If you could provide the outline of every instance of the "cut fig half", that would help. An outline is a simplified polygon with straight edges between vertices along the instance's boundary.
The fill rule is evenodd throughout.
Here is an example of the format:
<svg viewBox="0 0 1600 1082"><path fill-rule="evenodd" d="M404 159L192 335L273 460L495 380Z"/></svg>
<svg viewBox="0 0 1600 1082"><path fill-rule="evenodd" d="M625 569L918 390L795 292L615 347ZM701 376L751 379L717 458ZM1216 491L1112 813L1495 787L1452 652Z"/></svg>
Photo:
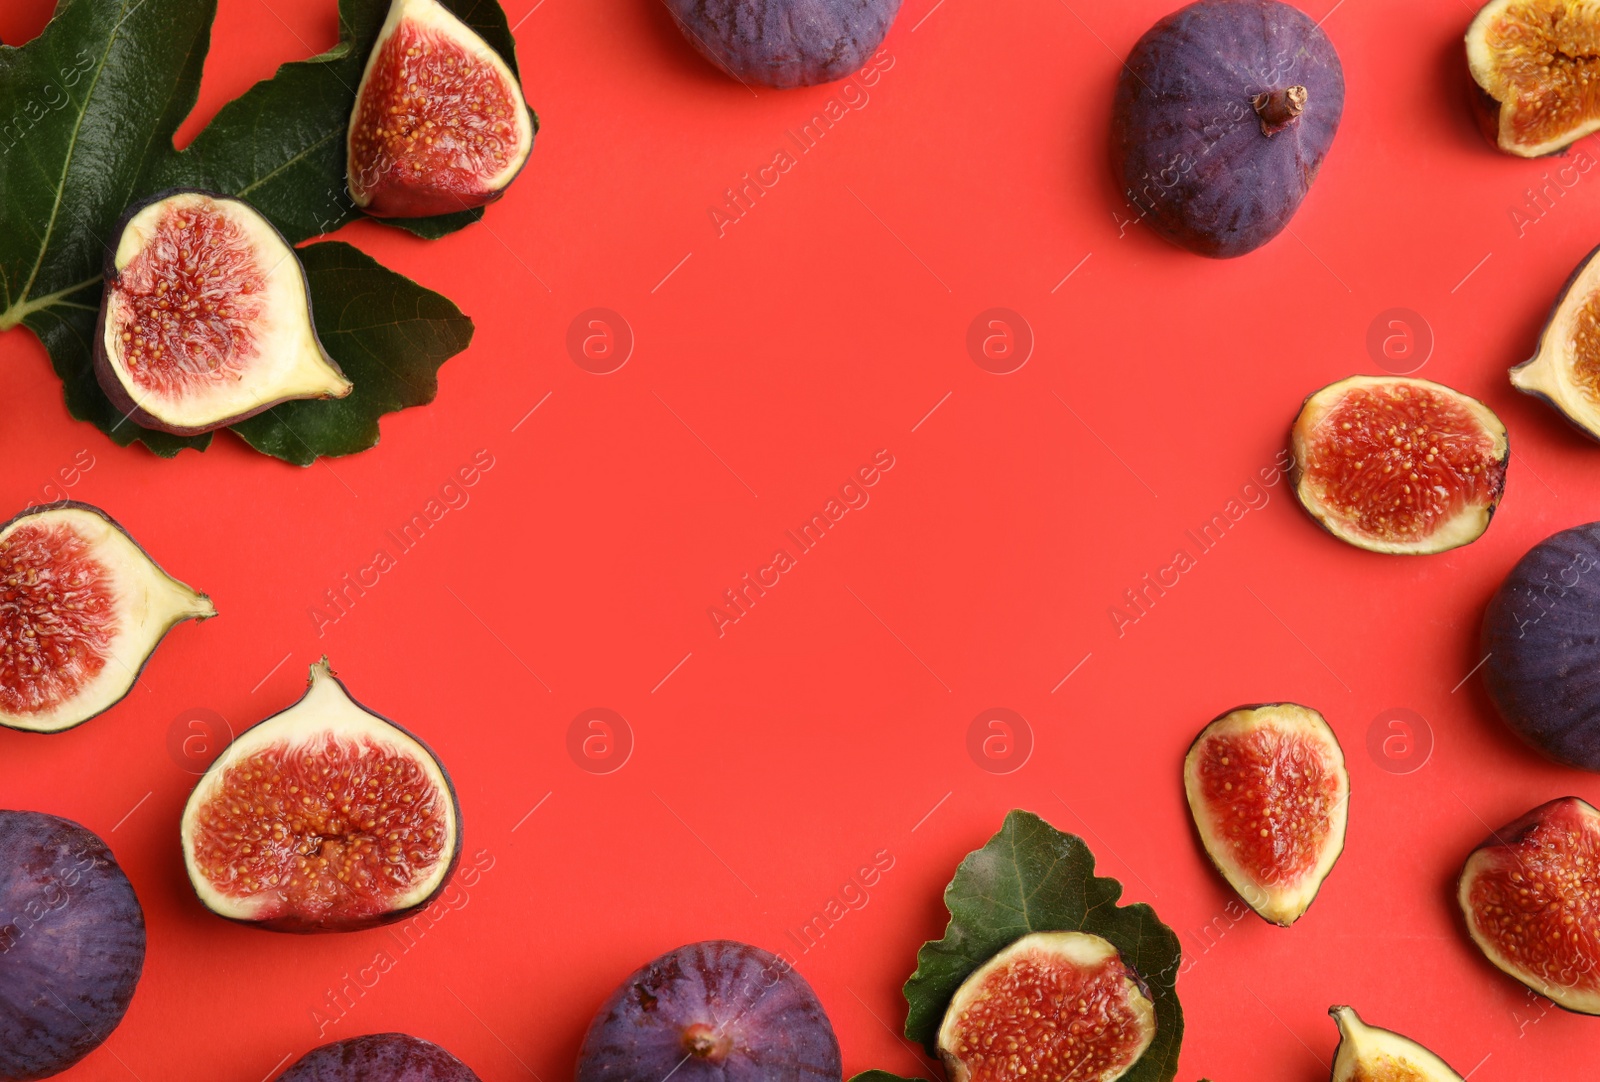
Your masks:
<svg viewBox="0 0 1600 1082"><path fill-rule="evenodd" d="M1600 442L1600 258L1599 247L1589 253L1568 278L1551 310L1533 358L1510 370L1511 384L1522 392L1540 398L1557 410L1567 421L1590 438Z"/></svg>
<svg viewBox="0 0 1600 1082"><path fill-rule="evenodd" d="M950 1082L1113 1082L1130 1071L1155 1038L1157 1018L1145 987L1109 941L1091 934L1069 931L1034 932L1019 939L973 972L960 986L947 1009L938 1036L938 1046Z"/></svg>
<svg viewBox="0 0 1600 1082"><path fill-rule="evenodd" d="M1576 141L1600 128L1600 13L1591 0L1493 0L1481 9L1466 34L1467 63L1479 90L1479 117L1486 136L1503 152L1524 157L1538 157L1561 152Z"/></svg>
<svg viewBox="0 0 1600 1082"><path fill-rule="evenodd" d="M166 634L183 620L204 620L217 614L209 598L167 575L122 528L97 508L72 501L34 507L0 527L0 727L52 734L75 727L112 707L132 689L142 668Z"/></svg>
<svg viewBox="0 0 1600 1082"><path fill-rule="evenodd" d="M179 435L193 435L219 429L289 400L344 397L354 388L322 347L313 324L307 277L293 249L267 220L242 200L198 190L168 192L130 209L116 228L114 246L106 253L105 283L94 351L96 378L116 408L141 427Z"/></svg>
<svg viewBox="0 0 1600 1082"><path fill-rule="evenodd" d="M403 919L438 896L453 872L461 847L460 813L452 783L434 754L411 734L355 703L324 659L311 667L308 691L295 705L243 732L213 764L192 793L182 818L181 839L190 881L203 904L219 916L271 930L301 933L360 930Z"/></svg>
<svg viewBox="0 0 1600 1082"><path fill-rule="evenodd" d="M1291 430L1294 489L1301 506L1328 532L1354 546L1378 553L1421 555L1446 551L1473 542L1487 529L1504 489L1509 455L1508 433L1498 417L1482 402L1434 382L1414 378L1353 376L1308 396Z"/></svg>
<svg viewBox="0 0 1600 1082"><path fill-rule="evenodd" d="M435 0L393 0L362 75L347 134L348 184L352 200L367 214L379 217L429 217L480 207L500 197L528 160L538 126L510 65L473 30Z"/></svg>
<svg viewBox="0 0 1600 1082"><path fill-rule="evenodd" d="M1463 1082L1463 1078L1438 1056L1414 1041L1390 1031L1366 1025L1352 1007L1336 1005L1329 1009L1339 1028L1340 1040L1332 1071L1332 1082Z"/></svg>
<svg viewBox="0 0 1600 1082"><path fill-rule="evenodd" d="M1467 860L1459 882L1458 897L1472 939L1492 964L1540 995L1575 1013L1600 1016L1600 811L1575 796L1548 802L1491 835Z"/></svg>
<svg viewBox="0 0 1600 1082"><path fill-rule="evenodd" d="M1342 749L1331 727L1318 711L1289 702L1240 707L1212 721L1192 744L1184 763L1185 791L1194 822L1208 856L1242 899L1264 920L1288 928L1307 911L1342 852L1346 832L1350 786Z"/></svg>

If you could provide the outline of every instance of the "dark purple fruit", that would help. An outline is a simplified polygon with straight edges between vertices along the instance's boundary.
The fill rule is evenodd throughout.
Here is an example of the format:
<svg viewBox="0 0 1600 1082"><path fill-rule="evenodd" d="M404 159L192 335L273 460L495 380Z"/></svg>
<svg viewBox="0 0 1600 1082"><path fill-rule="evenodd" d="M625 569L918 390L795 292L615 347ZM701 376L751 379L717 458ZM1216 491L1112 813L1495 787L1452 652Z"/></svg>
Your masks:
<svg viewBox="0 0 1600 1082"><path fill-rule="evenodd" d="M1467 860L1459 882L1458 897L1472 939L1494 966L1569 1011L1600 1016L1600 811L1577 797L1568 797L1546 803L1491 835Z"/></svg>
<svg viewBox="0 0 1600 1082"><path fill-rule="evenodd" d="M1333 141L1344 105L1344 81L1338 54L1318 26L1300 10L1275 0L1199 0L1163 18L1135 44L1120 76L1114 104L1112 162L1127 199L1159 234L1201 255L1231 258L1252 251L1276 237L1299 208Z"/></svg>
<svg viewBox="0 0 1600 1082"><path fill-rule="evenodd" d="M310 1051L278 1077L277 1082L479 1082L479 1076L449 1052L425 1040L399 1033L368 1035L326 1044Z"/></svg>
<svg viewBox="0 0 1600 1082"><path fill-rule="evenodd" d="M861 68L882 43L900 8L901 0L665 0L687 38L707 58L742 81L782 88L813 85L845 78Z"/></svg>
<svg viewBox="0 0 1600 1082"><path fill-rule="evenodd" d="M431 750L407 732L353 701L324 658L311 667L309 690L296 704L245 731L223 752L194 789L184 811L180 836L191 883L202 902L219 916L275 931L303 933L361 930L404 919L439 895L453 873L461 848L460 811L451 782Z"/></svg>
<svg viewBox="0 0 1600 1082"><path fill-rule="evenodd" d="M143 428L189 436L223 427L289 400L344 397L354 388L323 348L313 326L307 278L292 248L267 220L241 199L198 191L172 191L130 208L114 231L104 270L105 283L94 352L97 381L115 407Z"/></svg>
<svg viewBox="0 0 1600 1082"><path fill-rule="evenodd" d="M146 945L144 915L131 885L101 838L73 821L37 812L0 811L0 1082L27 1082L61 1073L101 1045L122 1020L142 973Z"/></svg>
<svg viewBox="0 0 1600 1082"><path fill-rule="evenodd" d="M630 976L604 1004L590 1026L579 1054L576 1082L657 1082L670 1076L674 1082L841 1082L840 1050L830 1022L810 986L787 962L761 949L734 941L707 941L684 946L654 960Z"/></svg>
<svg viewBox="0 0 1600 1082"><path fill-rule="evenodd" d="M176 625L188 619L204 620L217 614L209 598L165 574L124 530L98 509L82 503L64 502L29 509L0 527L0 726L48 734L69 729L107 710L125 696L160 641Z"/></svg>
<svg viewBox="0 0 1600 1082"><path fill-rule="evenodd" d="M1490 696L1509 727L1531 745L1562 764L1600 772L1600 522L1563 530L1535 546L1515 565L1487 607L1481 642L1484 653L1483 680Z"/></svg>
<svg viewBox="0 0 1600 1082"><path fill-rule="evenodd" d="M937 1039L949 1082L1111 1082L1126 1075L1149 1047L1156 1034L1156 1016L1147 991L1110 942L1096 935L1073 931L1034 932L1014 942L972 973L960 986L947 1009Z"/></svg>
<svg viewBox="0 0 1600 1082"><path fill-rule="evenodd" d="M347 133L348 185L352 200L370 216L407 218L439 215L480 207L500 197L526 164L538 126L524 99L520 83L508 64L473 30L435 0L393 0L365 67Z"/></svg>

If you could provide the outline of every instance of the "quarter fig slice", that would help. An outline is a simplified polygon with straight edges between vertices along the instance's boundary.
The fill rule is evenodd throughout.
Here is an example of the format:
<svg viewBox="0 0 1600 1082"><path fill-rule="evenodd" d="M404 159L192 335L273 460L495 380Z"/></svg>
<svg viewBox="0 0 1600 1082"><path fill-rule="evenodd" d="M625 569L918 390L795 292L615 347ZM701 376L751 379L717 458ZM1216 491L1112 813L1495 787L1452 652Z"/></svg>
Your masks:
<svg viewBox="0 0 1600 1082"><path fill-rule="evenodd" d="M1533 358L1509 370L1511 382L1516 389L1544 400L1587 437L1600 442L1600 257L1600 248L1594 249L1579 263L1564 285L1550 313Z"/></svg>
<svg viewBox="0 0 1600 1082"><path fill-rule="evenodd" d="M219 756L192 792L182 817L181 840L189 879L202 903L219 916L270 930L300 933L361 930L404 919L439 895L453 872L461 849L460 811L451 781L433 753L411 734L353 701L324 658L311 667L308 691L296 704L246 730Z"/></svg>
<svg viewBox="0 0 1600 1082"><path fill-rule="evenodd" d="M656 958L631 974L600 1007L585 1036L577 1059L576 1082L648 1082L668 1078L680 1082L841 1082L840 1050L831 1023L812 989L789 962L758 947L734 941L713 940L689 944Z"/></svg>
<svg viewBox="0 0 1600 1082"><path fill-rule="evenodd" d="M29 1082L63 1072L99 1047L122 1021L141 978L146 949L144 914L132 885L101 838L76 822L39 812L0 810L0 1082Z"/></svg>
<svg viewBox="0 0 1600 1082"><path fill-rule="evenodd" d="M448 1051L430 1042L403 1033L383 1033L367 1035L326 1044L312 1050L291 1065L277 1078L276 1082L480 1082L479 1076Z"/></svg>
<svg viewBox="0 0 1600 1082"><path fill-rule="evenodd" d="M524 166L532 149L537 126L512 67L473 30L436 0L393 0L364 69L347 133L348 189L355 204L371 216L408 218L441 215L479 207L499 198Z"/></svg>
<svg viewBox="0 0 1600 1082"><path fill-rule="evenodd" d="M1537 993L1574 1013L1600 1016L1600 811L1576 796L1550 801L1497 831L1469 856L1458 883L1458 898L1471 937L1490 962Z"/></svg>
<svg viewBox="0 0 1600 1082"><path fill-rule="evenodd" d="M187 619L204 620L217 614L209 598L167 575L119 525L97 508L77 502L62 502L30 508L0 527L0 726L32 732L53 733L70 729L111 708L129 692L158 644L173 627Z"/></svg>
<svg viewBox="0 0 1600 1082"><path fill-rule="evenodd" d="M1193 819L1208 856L1239 895L1264 920L1288 928L1306 912L1343 851L1350 787L1343 751L1331 727L1318 711L1289 702L1240 707L1212 721L1198 736L1184 759L1184 787Z"/></svg>
<svg viewBox="0 0 1600 1082"><path fill-rule="evenodd" d="M344 397L354 388L322 347L313 323L307 277L293 249L269 221L241 199L195 190L175 190L131 207L116 227L104 270L105 283L94 349L96 379L115 406L139 426L179 435L194 435L227 426L289 400Z"/></svg>
<svg viewBox="0 0 1600 1082"><path fill-rule="evenodd" d="M1304 509L1331 534L1348 543L1375 553L1419 555L1443 552L1475 541L1488 527L1503 492L1510 451L1506 429L1494 412L1480 401L1442 385L1418 378L1353 376L1323 388L1307 398L1291 429L1292 479L1296 496Z"/></svg>
<svg viewBox="0 0 1600 1082"><path fill-rule="evenodd" d="M1329 1010L1338 1025L1341 1038L1333 1065L1331 1082L1463 1082L1461 1076L1439 1057L1416 1042L1393 1032L1366 1025L1352 1007L1335 1005Z"/></svg>
<svg viewBox="0 0 1600 1082"><path fill-rule="evenodd" d="M1486 136L1503 152L1526 158L1558 153L1600 127L1600 13L1591 0L1492 0L1481 9L1465 34L1468 67L1478 87L1479 116Z"/></svg>
<svg viewBox="0 0 1600 1082"><path fill-rule="evenodd" d="M1110 942L1096 935L1073 931L1051 931L1026 934L976 970L961 984L947 1009L937 1039L949 1082L1111 1082L1127 1073L1150 1046L1156 1034L1156 1017L1146 989Z"/></svg>

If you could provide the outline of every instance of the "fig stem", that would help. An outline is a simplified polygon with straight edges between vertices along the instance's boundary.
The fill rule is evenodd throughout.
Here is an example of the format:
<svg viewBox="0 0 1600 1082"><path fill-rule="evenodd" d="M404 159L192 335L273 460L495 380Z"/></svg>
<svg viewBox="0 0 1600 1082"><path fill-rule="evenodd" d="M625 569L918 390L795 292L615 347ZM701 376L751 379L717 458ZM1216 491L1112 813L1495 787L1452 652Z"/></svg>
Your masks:
<svg viewBox="0 0 1600 1082"><path fill-rule="evenodd" d="M1302 85L1296 85L1287 88L1264 92L1251 99L1254 110L1258 116L1263 134L1269 138L1286 128L1299 117L1305 108L1308 96L1307 88Z"/></svg>

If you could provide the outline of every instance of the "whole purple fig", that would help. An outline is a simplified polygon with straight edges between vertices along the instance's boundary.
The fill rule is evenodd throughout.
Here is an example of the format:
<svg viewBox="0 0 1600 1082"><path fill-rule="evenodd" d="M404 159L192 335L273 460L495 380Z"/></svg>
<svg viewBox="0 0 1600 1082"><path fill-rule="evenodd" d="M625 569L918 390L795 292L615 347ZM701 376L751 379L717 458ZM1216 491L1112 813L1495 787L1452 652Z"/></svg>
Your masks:
<svg viewBox="0 0 1600 1082"><path fill-rule="evenodd" d="M1113 165L1128 202L1157 233L1192 251L1211 257L1236 257L1264 245L1285 228L1309 190L1337 131L1345 96L1341 63L1329 39L1306 14L1278 0L1199 0L1162 18L1136 43L1120 75L1114 104Z"/></svg>
<svg viewBox="0 0 1600 1082"><path fill-rule="evenodd" d="M73 821L37 812L0 811L0 1082L29 1082L61 1073L97 1048L116 1028L128 1008L142 972L146 942L144 915L131 885L101 838Z"/></svg>
<svg viewBox="0 0 1600 1082"><path fill-rule="evenodd" d="M477 1075L449 1052L427 1041L401 1033L383 1033L363 1036L326 1044L314 1049L293 1064L278 1078L276 1082L481 1082Z"/></svg>
<svg viewBox="0 0 1600 1082"><path fill-rule="evenodd" d="M657 1082L670 1076L677 1082L841 1082L841 1055L831 1024L811 988L787 962L759 948L731 941L708 941L687 945L654 960L631 975L603 1005L590 1027L579 1054L576 1082Z"/></svg>
<svg viewBox="0 0 1600 1082"><path fill-rule="evenodd" d="M841 79L859 70L881 45L898 12L902 0L664 0L688 40L708 59L744 82L782 88L813 85Z"/></svg>

